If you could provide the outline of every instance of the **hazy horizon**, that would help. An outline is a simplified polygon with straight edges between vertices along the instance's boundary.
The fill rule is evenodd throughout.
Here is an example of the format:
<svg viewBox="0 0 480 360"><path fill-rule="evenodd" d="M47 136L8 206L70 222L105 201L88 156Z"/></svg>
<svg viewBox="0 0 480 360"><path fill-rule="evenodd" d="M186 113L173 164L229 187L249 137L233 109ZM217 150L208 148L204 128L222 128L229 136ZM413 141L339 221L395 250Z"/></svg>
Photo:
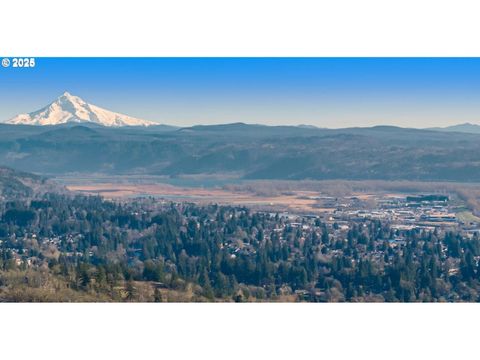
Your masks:
<svg viewBox="0 0 480 360"><path fill-rule="evenodd" d="M36 58L36 67L28 69L16 68L0 68L0 122L5 121L21 113L28 113L46 106L66 90L92 104L138 118L176 126L220 124L240 122L251 124L276 125L310 125L327 128L362 127L386 125L416 128L442 127L465 123L480 124L480 58Z"/></svg>

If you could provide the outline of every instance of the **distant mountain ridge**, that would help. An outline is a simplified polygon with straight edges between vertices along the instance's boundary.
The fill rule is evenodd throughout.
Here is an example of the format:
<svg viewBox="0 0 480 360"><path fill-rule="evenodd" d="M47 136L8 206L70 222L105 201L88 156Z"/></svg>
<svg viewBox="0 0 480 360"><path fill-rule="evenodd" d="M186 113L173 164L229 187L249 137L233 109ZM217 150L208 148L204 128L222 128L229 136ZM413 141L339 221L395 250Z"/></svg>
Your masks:
<svg viewBox="0 0 480 360"><path fill-rule="evenodd" d="M480 125L476 124L468 123L469 122L461 124L460 124L444 127L440 127L430 128L430 130L449 132L460 132L476 134L480 134Z"/></svg>
<svg viewBox="0 0 480 360"><path fill-rule="evenodd" d="M72 94L65 92L50 104L39 110L30 113L20 114L6 121L7 124L40 125L57 125L69 123L94 123L109 127L134 126L147 126L158 125L157 123L150 121L139 119L122 114L113 112L88 103L79 97Z"/></svg>
<svg viewBox="0 0 480 360"><path fill-rule="evenodd" d="M424 129L381 126L334 129L322 128L309 125L289 126L270 126L258 124L234 123L195 126L178 128L133 118L102 109L66 92L49 105L38 111L18 116L0 125L0 164L21 170L46 175L53 175L90 173L116 175L160 175L174 178L183 176L214 175L219 178L290 180L364 179L480 182L480 125L462 124L446 128Z"/></svg>
<svg viewBox="0 0 480 360"><path fill-rule="evenodd" d="M358 180L367 179L390 180L441 181L480 182L480 134L382 126L333 129L287 126L252 125L240 123L196 126L188 128L166 128L159 126L137 127L133 126L109 127L88 123L67 123L53 126L32 126L0 124L0 164L26 171L45 175L80 174L92 173L114 175L160 175L174 178L183 176L214 175L218 178L246 179L313 180L342 179Z"/></svg>

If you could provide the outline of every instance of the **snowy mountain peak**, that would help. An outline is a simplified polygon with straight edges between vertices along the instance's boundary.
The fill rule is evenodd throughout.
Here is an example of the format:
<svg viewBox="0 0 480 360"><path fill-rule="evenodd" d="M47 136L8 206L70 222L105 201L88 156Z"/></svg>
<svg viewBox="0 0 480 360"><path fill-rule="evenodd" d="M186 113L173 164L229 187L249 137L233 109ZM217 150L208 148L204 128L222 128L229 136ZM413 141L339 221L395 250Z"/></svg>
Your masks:
<svg viewBox="0 0 480 360"><path fill-rule="evenodd" d="M146 126L155 125L156 123L149 121L139 119L110 111L88 103L79 97L71 94L66 91L50 104L40 110L25 114L20 114L13 118L4 122L10 124L37 125L55 125L76 122L76 123L89 122L111 127L128 126Z"/></svg>
<svg viewBox="0 0 480 360"><path fill-rule="evenodd" d="M65 91L62 95L57 98L57 100L63 99L73 101L79 101L83 102L84 101L80 98L69 93L70 92Z"/></svg>

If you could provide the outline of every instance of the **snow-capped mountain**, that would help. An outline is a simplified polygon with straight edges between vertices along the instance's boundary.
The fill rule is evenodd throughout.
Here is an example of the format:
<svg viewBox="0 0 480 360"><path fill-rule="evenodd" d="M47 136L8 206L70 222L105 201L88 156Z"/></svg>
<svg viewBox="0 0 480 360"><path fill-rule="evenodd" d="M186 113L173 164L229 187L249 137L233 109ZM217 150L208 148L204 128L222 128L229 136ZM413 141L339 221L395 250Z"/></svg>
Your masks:
<svg viewBox="0 0 480 360"><path fill-rule="evenodd" d="M113 127L128 126L148 126L158 124L153 122L139 119L110 111L88 103L77 96L72 95L67 92L65 92L53 102L40 110L26 114L20 114L5 122L9 124L40 125L55 125L73 122L80 123L87 122L99 124L105 126Z"/></svg>

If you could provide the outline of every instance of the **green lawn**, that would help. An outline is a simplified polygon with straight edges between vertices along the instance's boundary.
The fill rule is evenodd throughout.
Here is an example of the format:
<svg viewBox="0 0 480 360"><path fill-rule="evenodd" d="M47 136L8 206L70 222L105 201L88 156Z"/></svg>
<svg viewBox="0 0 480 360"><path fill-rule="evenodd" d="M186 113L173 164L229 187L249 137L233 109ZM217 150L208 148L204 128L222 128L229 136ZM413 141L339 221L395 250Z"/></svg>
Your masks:
<svg viewBox="0 0 480 360"><path fill-rule="evenodd" d="M456 215L458 220L459 220L465 223L474 222L480 222L480 217L475 216L471 211L465 210L467 211L462 211L457 213Z"/></svg>

